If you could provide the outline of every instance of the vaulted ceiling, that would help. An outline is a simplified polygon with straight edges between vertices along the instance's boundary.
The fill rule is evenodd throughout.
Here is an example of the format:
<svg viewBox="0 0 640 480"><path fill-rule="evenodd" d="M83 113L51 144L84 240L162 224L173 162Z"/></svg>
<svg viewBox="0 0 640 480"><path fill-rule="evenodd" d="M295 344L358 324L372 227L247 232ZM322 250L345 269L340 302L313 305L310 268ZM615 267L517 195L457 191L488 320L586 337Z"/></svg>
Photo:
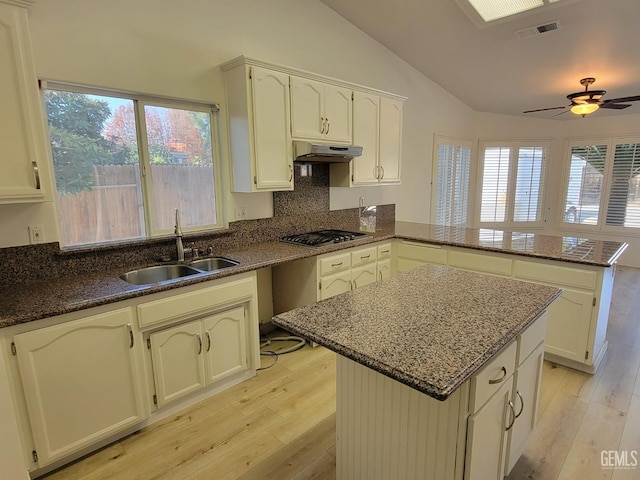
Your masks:
<svg viewBox="0 0 640 480"><path fill-rule="evenodd" d="M583 90L579 79L593 76L597 80L589 89L607 90L604 99L640 95L640 0L564 0L542 11L534 10L515 18L479 29L454 0L320 0L325 4L476 111L520 115L526 110L568 105L567 94ZM549 23L559 21L560 29L524 38L518 38L514 31ZM525 115L562 120L570 120L578 117L564 110L556 110ZM640 113L640 101L623 110L601 109L593 114L600 116Z"/></svg>

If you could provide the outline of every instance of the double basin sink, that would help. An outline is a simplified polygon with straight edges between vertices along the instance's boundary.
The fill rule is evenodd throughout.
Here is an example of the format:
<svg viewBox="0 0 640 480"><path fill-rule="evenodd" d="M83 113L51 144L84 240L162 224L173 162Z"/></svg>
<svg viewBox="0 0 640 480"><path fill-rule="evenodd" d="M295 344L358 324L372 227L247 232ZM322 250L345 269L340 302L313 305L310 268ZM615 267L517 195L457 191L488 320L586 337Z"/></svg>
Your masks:
<svg viewBox="0 0 640 480"><path fill-rule="evenodd" d="M240 262L221 257L212 257L193 261L188 264L173 264L154 266L144 268L127 272L119 276L121 279L131 284L142 285L153 284L175 280L190 276L213 272L238 265Z"/></svg>

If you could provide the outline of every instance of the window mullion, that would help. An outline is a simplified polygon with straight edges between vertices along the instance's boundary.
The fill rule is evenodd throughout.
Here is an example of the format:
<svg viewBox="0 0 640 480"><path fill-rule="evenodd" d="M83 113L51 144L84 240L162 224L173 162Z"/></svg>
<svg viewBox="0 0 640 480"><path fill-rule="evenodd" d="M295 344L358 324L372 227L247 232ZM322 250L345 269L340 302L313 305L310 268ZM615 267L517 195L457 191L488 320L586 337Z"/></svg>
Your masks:
<svg viewBox="0 0 640 480"><path fill-rule="evenodd" d="M156 230L156 221L153 212L154 212L152 182L152 175L148 145L144 107L144 103L134 99L134 107L136 126L136 134L137 138L140 167L142 178L142 188L144 199L140 208L144 209L144 214L147 231L149 236L155 236L159 233Z"/></svg>
<svg viewBox="0 0 640 480"><path fill-rule="evenodd" d="M514 223L515 201L515 196L518 166L518 159L520 150L520 146L517 144L512 144L510 152L509 163L507 187L507 196L505 218L505 223L508 228L512 228Z"/></svg>
<svg viewBox="0 0 640 480"><path fill-rule="evenodd" d="M603 183L599 208L600 213L598 219L598 230L601 231L606 230L607 226L606 224L609 205L609 196L611 191L613 176L613 167L615 152L615 142L610 140L607 144L607 151L603 176Z"/></svg>

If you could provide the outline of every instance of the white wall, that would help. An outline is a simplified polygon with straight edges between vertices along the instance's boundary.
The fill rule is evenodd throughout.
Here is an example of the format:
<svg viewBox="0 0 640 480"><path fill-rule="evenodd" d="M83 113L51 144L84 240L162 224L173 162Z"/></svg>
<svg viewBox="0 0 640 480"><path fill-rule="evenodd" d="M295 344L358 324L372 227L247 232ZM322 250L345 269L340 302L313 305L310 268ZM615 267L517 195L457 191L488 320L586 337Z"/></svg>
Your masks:
<svg viewBox="0 0 640 480"><path fill-rule="evenodd" d="M356 207L359 195L365 195L367 203L396 203L401 219L427 221L432 132L470 136L473 112L460 102L317 0L194 0L187 2L176 0L39 0L29 13L37 75L42 78L180 98L221 103L225 113L223 80L218 65L241 54L251 57L318 73L410 97L404 106L403 183L401 187L332 189L331 209ZM53 203L28 207L0 207L0 247L28 244L27 224L45 223L45 241L58 240ZM236 203L246 207L247 219L272 215L271 193L257 194L228 194L227 215L231 221ZM228 158L227 142L222 142L224 159ZM228 168L225 175L228 185Z"/></svg>
<svg viewBox="0 0 640 480"><path fill-rule="evenodd" d="M551 234L581 236L596 239L613 240L627 242L629 246L621 258L619 264L640 267L640 238L631 236L604 234L594 231L578 234L560 225L562 215L565 168L565 149L567 139L632 135L640 135L640 115L628 115L617 112L610 115L594 116L583 118L573 116L568 119L559 120L531 119L485 113L476 115L477 121L473 137L483 139L524 139L545 138L552 139L549 163L548 181L545 197L545 232Z"/></svg>

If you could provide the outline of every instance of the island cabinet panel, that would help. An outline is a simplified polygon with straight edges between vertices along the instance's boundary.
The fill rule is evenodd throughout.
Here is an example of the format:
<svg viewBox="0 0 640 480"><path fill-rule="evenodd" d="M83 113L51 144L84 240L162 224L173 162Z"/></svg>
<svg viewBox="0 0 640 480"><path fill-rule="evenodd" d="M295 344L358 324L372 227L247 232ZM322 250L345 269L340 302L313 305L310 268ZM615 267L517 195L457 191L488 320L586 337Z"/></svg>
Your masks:
<svg viewBox="0 0 640 480"><path fill-rule="evenodd" d="M439 401L349 359L337 355L337 409L336 427L337 467L336 476L338 480L381 480L398 478L429 480L462 479L462 460L460 456L464 449L452 448L464 438L464 422L460 422L460 416L464 414L468 389L466 384L444 401Z"/></svg>
<svg viewBox="0 0 640 480"><path fill-rule="evenodd" d="M136 345L132 308L123 308L114 311L17 335L14 340L39 466L44 466L141 422L146 416L142 394L143 390Z"/></svg>
<svg viewBox="0 0 640 480"><path fill-rule="evenodd" d="M459 247L404 241L397 243L396 271L406 271L425 264L440 264L460 269L493 275L504 276L527 282L543 284L561 288L564 292L548 309L549 320L545 341L545 351L548 360L594 374L607 349L606 335L615 268L556 261L547 259L505 254Z"/></svg>

